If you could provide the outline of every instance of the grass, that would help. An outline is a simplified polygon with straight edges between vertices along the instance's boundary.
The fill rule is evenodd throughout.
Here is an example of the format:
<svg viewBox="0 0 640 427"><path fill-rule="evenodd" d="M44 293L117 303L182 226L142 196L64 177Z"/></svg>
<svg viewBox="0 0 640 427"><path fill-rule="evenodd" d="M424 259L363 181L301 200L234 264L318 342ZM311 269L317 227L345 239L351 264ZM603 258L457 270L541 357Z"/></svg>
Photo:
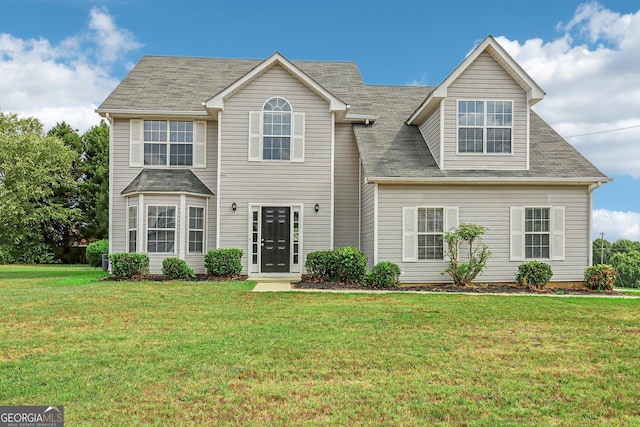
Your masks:
<svg viewBox="0 0 640 427"><path fill-rule="evenodd" d="M64 405L67 425L277 425L324 425L607 426L640 425L640 355L640 299L613 299L394 294L377 295L301 293L251 294L253 283L169 282L96 282L103 273L92 268L0 266L0 405Z"/></svg>

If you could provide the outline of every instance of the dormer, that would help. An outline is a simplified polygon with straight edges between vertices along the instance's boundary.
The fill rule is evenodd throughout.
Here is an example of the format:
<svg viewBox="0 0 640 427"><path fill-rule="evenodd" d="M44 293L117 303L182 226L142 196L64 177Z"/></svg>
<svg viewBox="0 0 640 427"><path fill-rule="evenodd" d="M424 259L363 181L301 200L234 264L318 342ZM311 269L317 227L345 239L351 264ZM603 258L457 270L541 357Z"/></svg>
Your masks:
<svg viewBox="0 0 640 427"><path fill-rule="evenodd" d="M430 94L408 120L408 124L418 126L438 165L443 170L528 170L530 133L529 127L530 107L542 99L545 93L499 44L491 35L478 45L452 73L439 85Z"/></svg>

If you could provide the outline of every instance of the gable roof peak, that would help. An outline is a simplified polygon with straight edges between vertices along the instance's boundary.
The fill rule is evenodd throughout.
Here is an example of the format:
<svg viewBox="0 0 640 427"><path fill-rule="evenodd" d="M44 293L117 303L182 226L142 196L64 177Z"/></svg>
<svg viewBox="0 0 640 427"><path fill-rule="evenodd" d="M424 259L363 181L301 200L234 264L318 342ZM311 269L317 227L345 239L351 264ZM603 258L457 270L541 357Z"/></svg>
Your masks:
<svg viewBox="0 0 640 427"><path fill-rule="evenodd" d="M278 51L275 52L248 72L214 96L205 102L204 105L209 111L224 110L224 100L232 95L258 77L263 73L276 65L280 66L328 102L330 111L339 113L343 116L349 108L348 104L344 102L318 83L294 64Z"/></svg>
<svg viewBox="0 0 640 427"><path fill-rule="evenodd" d="M545 95L544 91L505 50L492 35L488 35L485 39L472 50L465 58L434 90L429 96L411 116L407 121L408 124L415 124L419 122L443 99L447 97L449 87L481 54L486 52L494 58L498 63L527 93L527 98L530 106L540 101Z"/></svg>

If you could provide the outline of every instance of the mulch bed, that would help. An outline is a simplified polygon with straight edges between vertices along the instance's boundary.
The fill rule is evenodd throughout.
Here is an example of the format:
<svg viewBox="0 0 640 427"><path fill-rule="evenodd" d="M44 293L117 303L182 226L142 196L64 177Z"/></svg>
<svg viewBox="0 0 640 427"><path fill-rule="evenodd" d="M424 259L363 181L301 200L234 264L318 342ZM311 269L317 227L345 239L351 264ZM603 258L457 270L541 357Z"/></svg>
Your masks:
<svg viewBox="0 0 640 427"><path fill-rule="evenodd" d="M100 279L106 281L156 281L160 282L169 281L202 281L219 282L240 281L244 281L247 279L247 275L220 276L214 277L210 277L204 274L197 274L196 278L184 279L168 279L161 274L152 274L148 275L136 276L132 278L117 278L112 275L106 276Z"/></svg>
<svg viewBox="0 0 640 427"><path fill-rule="evenodd" d="M602 292L591 290L585 287L557 288L553 287L549 287L539 290L532 290L517 286L517 283L474 283L469 286L459 286L449 283L442 283L418 285L403 285L397 288L387 289L382 289L368 288L358 284L350 284L334 282L327 282L315 281L305 277L301 282L293 283L292 287L296 289L313 289L336 290L344 289L367 290L419 291L420 292L441 292L458 293L462 292L483 294L490 293L521 294L541 295L548 294L581 295L623 295L622 293L611 290Z"/></svg>

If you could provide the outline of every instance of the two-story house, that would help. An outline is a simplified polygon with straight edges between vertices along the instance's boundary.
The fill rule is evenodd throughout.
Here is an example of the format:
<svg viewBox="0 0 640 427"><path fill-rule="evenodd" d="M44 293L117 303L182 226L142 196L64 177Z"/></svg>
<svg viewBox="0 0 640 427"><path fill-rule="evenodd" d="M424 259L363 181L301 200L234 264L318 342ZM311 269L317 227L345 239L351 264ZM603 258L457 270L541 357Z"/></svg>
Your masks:
<svg viewBox="0 0 640 427"><path fill-rule="evenodd" d="M150 255L152 272L160 272L162 259L173 256L185 259L197 272L203 272L203 254L212 248L233 247L244 250L243 267L245 274L303 273L306 254L313 251L352 245L367 253L370 266L385 259L401 266L403 282L437 282L446 280L443 233L463 221L488 227L485 240L493 254L482 281L512 281L520 262L535 259L550 263L557 281L581 280L584 268L590 264L592 191L608 179L530 109L545 93L490 35L437 87L364 85L356 64L344 62L290 61L278 52L263 60L144 56L96 111L110 121L110 252L146 252Z"/></svg>

